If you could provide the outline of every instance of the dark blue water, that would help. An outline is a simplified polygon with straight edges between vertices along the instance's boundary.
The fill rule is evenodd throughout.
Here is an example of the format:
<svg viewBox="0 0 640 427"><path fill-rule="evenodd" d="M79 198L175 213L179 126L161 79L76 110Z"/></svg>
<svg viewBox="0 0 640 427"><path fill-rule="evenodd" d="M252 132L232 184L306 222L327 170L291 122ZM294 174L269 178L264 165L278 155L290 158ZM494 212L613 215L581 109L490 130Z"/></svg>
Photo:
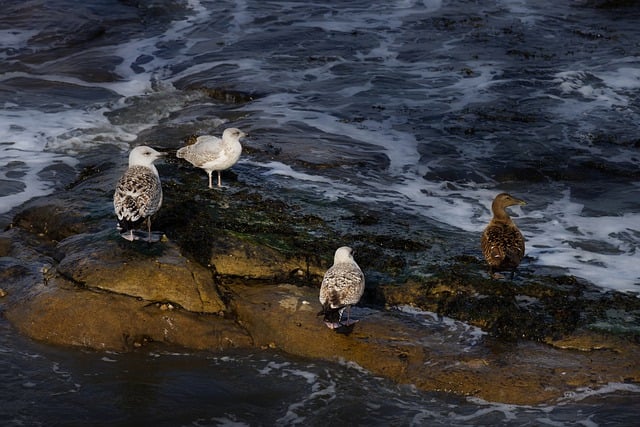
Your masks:
<svg viewBox="0 0 640 427"><path fill-rule="evenodd" d="M0 215L4 226L20 203L65 187L82 159L121 152L121 163L130 147L143 142L177 148L186 134L218 133L229 124L250 132L243 158L235 168L239 185L246 183L293 202L314 205L324 216L338 218L344 205L411 216L410 233L455 232L458 237L449 249L452 254L477 251L478 234L488 219L490 202L496 193L508 190L529 203L513 212L527 240L527 270L572 274L605 289L639 292L640 268L636 260L640 241L640 148L636 134L640 110L639 5L598 1L553 2L549 1L344 1L334 5L268 1L35 1L0 1ZM2 418L14 425L122 424L147 420L163 425L323 424L327 418L369 425L626 425L637 420L637 390L614 384L602 391L576 390L576 395L544 408L513 407L418 392L381 381L353 367L295 360L279 354L261 353L220 356L158 352L123 355L80 352L37 345L16 335L2 320L4 334L0 345ZM230 89L242 102L221 102L196 88ZM429 253L413 268L417 274L428 274Z"/></svg>

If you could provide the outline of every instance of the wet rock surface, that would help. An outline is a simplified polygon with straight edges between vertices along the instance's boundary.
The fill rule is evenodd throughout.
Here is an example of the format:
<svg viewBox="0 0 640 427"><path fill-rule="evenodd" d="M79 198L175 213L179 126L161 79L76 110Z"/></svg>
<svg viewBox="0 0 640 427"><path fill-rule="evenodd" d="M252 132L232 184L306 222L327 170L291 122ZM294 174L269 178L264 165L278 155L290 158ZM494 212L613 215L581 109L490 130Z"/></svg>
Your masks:
<svg viewBox="0 0 640 427"><path fill-rule="evenodd" d="M408 304L415 307L459 319L481 328L494 336L507 341L526 339L551 344L581 330L586 329L596 332L613 332L637 343L640 307L637 296L612 292L605 292L572 276L547 276L524 273L513 280L492 280L478 273L481 267L477 259L459 258L446 268L434 269L434 274L428 278L412 278L401 285L387 285L377 288L378 298L388 306Z"/></svg>
<svg viewBox="0 0 640 427"><path fill-rule="evenodd" d="M481 336L462 322L415 312L402 312L394 310L361 309L354 312L360 321L350 329L343 328L337 332L327 329L317 316L316 289L283 285L269 287L236 285L232 288L234 306L241 323L260 346L276 346L290 353L312 358L343 359L353 361L370 371L393 379L401 383L414 384L421 389L452 392L465 395L477 396L487 400L524 404L540 403L558 398L580 386L597 387L611 381L639 381L640 372L634 359L640 356L640 348L623 339L598 334L582 333L573 336L576 342L564 342L570 348L582 347L582 351L567 351L526 340L509 342L487 335Z"/></svg>
<svg viewBox="0 0 640 427"><path fill-rule="evenodd" d="M188 311L198 313L222 313L226 309L218 294L210 271L182 256L176 245L171 242L156 245L141 241L129 242L110 232L97 234L84 234L71 237L62 242L57 248L65 253L57 268L57 273L82 288L102 290L150 301L168 301L183 308Z"/></svg>
<svg viewBox="0 0 640 427"><path fill-rule="evenodd" d="M354 361L373 373L428 390L441 390L503 402L531 404L557 399L576 387L596 387L612 382L639 382L640 303L637 296L603 291L570 276L546 275L524 266L514 280L490 280L478 255L448 254L445 248L447 236L435 226L428 235L414 231L408 218L388 217L373 209L347 205L339 213L310 209L247 183L239 184L233 170L224 172L227 189L208 190L204 174L173 159L159 166L165 195L164 205L152 223L154 230L163 230L165 237L158 243L127 242L116 233L111 202L113 188L125 161L117 167L97 157L86 163L78 179L56 194L27 203L14 213L12 223L0 236L0 286L5 294L0 300L1 312L25 335L54 344L126 351L154 342L215 351L238 347L275 347L303 357ZM319 284L338 243L354 245L357 260L367 276L367 290L360 306L353 313L361 321L350 329L330 331L317 316Z"/></svg>
<svg viewBox="0 0 640 427"><path fill-rule="evenodd" d="M73 284L57 278L49 282L46 289L19 303L9 300L5 315L21 331L32 338L60 345L70 345L104 350L129 351L151 342L158 342L201 350L220 350L251 345L252 339L233 322L213 315L203 315L182 310L169 303L155 303L144 299L127 297L113 293L79 289Z"/></svg>

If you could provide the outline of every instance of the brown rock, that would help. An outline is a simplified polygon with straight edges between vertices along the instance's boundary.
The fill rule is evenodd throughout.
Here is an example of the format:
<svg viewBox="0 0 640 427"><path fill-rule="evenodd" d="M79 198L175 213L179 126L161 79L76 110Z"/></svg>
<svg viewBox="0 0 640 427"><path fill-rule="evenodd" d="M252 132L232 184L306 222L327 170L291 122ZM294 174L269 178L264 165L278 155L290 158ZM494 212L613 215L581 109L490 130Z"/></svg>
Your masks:
<svg viewBox="0 0 640 427"><path fill-rule="evenodd" d="M224 307L208 270L185 259L170 242L138 245L122 239L112 230L94 235L79 235L66 240L58 246L63 250L62 268L67 278L57 270L55 261L23 243L28 236L16 228L6 232L15 242L11 253L0 261L0 278L7 295L0 302L3 313L10 322L25 335L48 343L120 351L131 350L151 342L162 343L203 350L219 350L252 345L251 337L233 321L219 316ZM185 306L199 312L190 312L180 308Z"/></svg>
<svg viewBox="0 0 640 427"><path fill-rule="evenodd" d="M97 234L81 234L65 240L57 247L66 254L58 266L58 272L74 282L84 287L108 291L140 298L149 301L171 302L191 312L208 313L218 313L224 311L225 307L219 296L210 271L196 263L192 263L182 255L176 245L171 242L162 242L150 244L146 242L129 242L121 238L113 230Z"/></svg>
<svg viewBox="0 0 640 427"><path fill-rule="evenodd" d="M87 227L84 218L84 213L71 210L61 201L57 201L49 203L45 200L38 202L33 202L32 205L24 209L17 214L14 219L14 225L38 235L44 236L53 241L59 241L69 236L86 231Z"/></svg>
<svg viewBox="0 0 640 427"><path fill-rule="evenodd" d="M152 341L208 350L253 346L282 349L295 356L354 362L373 373L426 390L446 391L509 403L534 404L552 401L581 386L596 387L612 382L640 382L639 347L636 340L596 335L588 327L610 308L626 307L630 313L637 309L637 302L615 297L588 297L593 293L575 279L537 284L538 276L526 280L527 286L513 286L480 278L478 260L466 259L443 267L444 272L430 271L429 278L398 285L408 257L422 256L422 245L413 246L413 241L360 232L346 237L361 242L373 288L378 280L378 305L410 304L448 316L443 320L427 315L385 310L355 309L360 321L350 330L337 332L327 329L318 316L318 288L271 283L318 283L326 267L320 266L318 251L330 257L331 234L322 223L314 230L315 221L301 222L284 203L274 204L255 194L187 192L170 179L165 179L167 199L155 224L182 245L180 249L172 242L127 242L115 233L110 193L117 177L114 171L93 175L65 192L34 203L15 217L14 229L6 232L4 256L0 261L0 283L8 295L0 300L1 311L23 334L49 343L129 351ZM223 302L211 270L226 284ZM480 326L494 335L481 335L468 324ZM182 253L197 259L201 264L191 262ZM303 250L309 257L292 256ZM358 229L370 222L359 220ZM259 280L266 285L249 286ZM187 205L191 215L183 215Z"/></svg>
<svg viewBox="0 0 640 427"><path fill-rule="evenodd" d="M251 345L251 338L232 321L223 319L216 315L209 315L190 313L183 310L162 310L159 305L138 299L106 292L96 292L78 288L62 279L58 278L48 283L47 288L27 300L7 306L6 316L21 332L35 339L55 344L78 346L104 350L128 351L151 342L158 342L202 350L220 350Z"/></svg>
<svg viewBox="0 0 640 427"><path fill-rule="evenodd" d="M310 259L292 256L287 256L282 252L251 240L242 238L237 235L221 230L217 236L210 262L215 268L218 275L228 277L235 277L244 279L278 281L299 278L322 277L326 268L321 267Z"/></svg>
<svg viewBox="0 0 640 427"><path fill-rule="evenodd" d="M0 257L3 257L8 256L11 250L11 239L7 237L0 237Z"/></svg>
<svg viewBox="0 0 640 427"><path fill-rule="evenodd" d="M480 397L486 400L520 404L538 404L559 398L579 386L597 387L612 382L640 380L640 368L635 361L640 355L640 347L627 343L614 350L570 352L533 342L504 343L487 337L478 340L469 336L468 326L460 322L435 320L429 317L389 311L368 311L350 333L338 333L328 329L316 315L319 308L316 289L289 285L269 286L249 286L235 285L229 290L233 294L232 303L242 324L253 337L255 345L267 347L272 344L292 354L308 357L352 361L375 374L390 378L400 383L414 384L424 390L444 391Z"/></svg>

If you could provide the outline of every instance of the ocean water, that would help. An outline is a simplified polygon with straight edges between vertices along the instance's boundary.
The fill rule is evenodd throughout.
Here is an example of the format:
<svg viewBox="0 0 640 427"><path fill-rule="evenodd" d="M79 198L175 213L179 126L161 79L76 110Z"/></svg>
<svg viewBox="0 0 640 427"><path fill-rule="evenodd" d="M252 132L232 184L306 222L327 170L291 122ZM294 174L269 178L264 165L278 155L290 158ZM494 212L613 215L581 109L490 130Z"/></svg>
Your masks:
<svg viewBox="0 0 640 427"><path fill-rule="evenodd" d="M179 135L216 133L229 124L250 132L242 162L234 167L240 184L247 183L296 200L315 201L336 210L345 203L413 218L415 229L427 234L433 229L465 236L450 251L478 254L478 235L490 217L491 199L505 190L529 202L511 211L528 242L524 269L574 275L604 289L636 293L640 290L640 145L637 133L640 111L639 6L600 7L608 2L592 0L562 2L523 0L460 1L414 0L380 1L351 0L332 4L297 1L158 1L70 0L0 1L0 215L6 224L15 210L27 200L56 191L71 181L82 158L95 155L106 145L119 147L122 165L130 148L162 133ZM137 362L160 361L160 397L147 408L171 408L173 387L189 389L181 374L196 375L187 366L192 363L208 374L235 371L234 364L246 366L246 375L253 378L274 364L265 378L288 378L281 407L274 398L264 404L274 424L321 423L318 407L327 404L350 420L351 405L371 414L370 422L380 419L399 425L444 424L567 425L606 425L608 417L635 420L624 384L606 390L583 390L552 407L525 408L451 399L385 384L378 398L362 407L354 386L346 386L347 403L334 396L343 384L331 375L362 381L377 389L380 381L351 366L316 365L282 356L247 354L224 360L202 355L155 354L135 355ZM89 389L88 396L100 397L99 382L107 382L106 398L131 383L134 403L146 392L143 378L111 379L99 373L134 361L120 354L104 361L101 355L68 353L38 348L12 334L0 349L9 361L7 384L15 384L27 403L62 395L57 415L69 409L80 418L85 410L73 400ZM254 425L240 410L221 410L166 425ZM250 95L244 103L228 104L209 98L199 87L221 88ZM32 403L9 417L16 426L37 406ZM20 371L35 362L34 375L53 378L39 382ZM400 418L377 418L392 405ZM104 404L105 424L118 422L108 416L114 404ZM245 411L261 414L260 404Z"/></svg>

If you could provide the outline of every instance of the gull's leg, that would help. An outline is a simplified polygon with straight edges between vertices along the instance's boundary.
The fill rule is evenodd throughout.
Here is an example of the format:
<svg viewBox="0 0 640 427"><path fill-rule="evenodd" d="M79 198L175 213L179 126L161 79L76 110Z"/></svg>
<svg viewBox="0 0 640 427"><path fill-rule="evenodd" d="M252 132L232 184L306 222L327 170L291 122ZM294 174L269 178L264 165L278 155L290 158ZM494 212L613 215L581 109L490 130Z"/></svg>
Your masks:
<svg viewBox="0 0 640 427"><path fill-rule="evenodd" d="M213 188L212 183L212 178L211 173L213 172L209 171L206 173L208 173L209 183L209 188Z"/></svg>
<svg viewBox="0 0 640 427"><path fill-rule="evenodd" d="M347 319L346 323L342 324L345 326L349 326L358 322L358 320L351 320L350 317L350 309L351 305L347 306Z"/></svg>
<svg viewBox="0 0 640 427"><path fill-rule="evenodd" d="M217 171L218 177L218 186L219 188L222 187L221 180L221 171Z"/></svg>

